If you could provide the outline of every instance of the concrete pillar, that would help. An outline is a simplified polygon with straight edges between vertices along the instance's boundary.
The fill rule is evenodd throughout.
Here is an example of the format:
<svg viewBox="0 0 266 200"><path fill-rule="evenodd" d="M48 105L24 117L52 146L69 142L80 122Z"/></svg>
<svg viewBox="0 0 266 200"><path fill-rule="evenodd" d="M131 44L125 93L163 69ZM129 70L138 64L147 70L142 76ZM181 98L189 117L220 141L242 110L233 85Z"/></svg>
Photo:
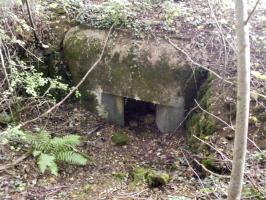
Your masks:
<svg viewBox="0 0 266 200"><path fill-rule="evenodd" d="M107 121L112 122L118 124L122 126L124 125L124 98L122 97L104 93L102 93L101 100L102 106L103 106L106 113L106 117Z"/></svg>
<svg viewBox="0 0 266 200"><path fill-rule="evenodd" d="M161 105L156 105L156 122L157 126L161 132L166 133L170 133L175 131L178 126L182 121L184 118L184 102L182 101L177 107Z"/></svg>

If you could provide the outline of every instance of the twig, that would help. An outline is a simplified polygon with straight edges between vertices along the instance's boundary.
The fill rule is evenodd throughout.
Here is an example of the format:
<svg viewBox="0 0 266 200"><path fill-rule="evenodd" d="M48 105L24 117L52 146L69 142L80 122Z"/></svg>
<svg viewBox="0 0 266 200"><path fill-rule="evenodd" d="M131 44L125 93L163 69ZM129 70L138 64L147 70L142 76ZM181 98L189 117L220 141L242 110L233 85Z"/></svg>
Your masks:
<svg viewBox="0 0 266 200"><path fill-rule="evenodd" d="M257 0L256 4L255 5L249 15L246 21L245 20L245 25L249 24L248 23L255 11L260 2L260 0Z"/></svg>
<svg viewBox="0 0 266 200"><path fill-rule="evenodd" d="M5 64L4 58L2 52L2 48L1 47L3 43L1 39L0 44L0 53L1 65L2 65L5 77L6 80L8 85L9 90L11 90L11 85L9 81L8 75Z"/></svg>
<svg viewBox="0 0 266 200"><path fill-rule="evenodd" d="M195 102L200 109L204 112L210 115L216 119L220 121L230 128L231 130L235 131L234 127L230 125L222 119L211 113L202 108L199 103L195 100ZM253 141L248 137L248 141L251 142L261 153L261 150L255 142Z"/></svg>
<svg viewBox="0 0 266 200"><path fill-rule="evenodd" d="M47 197L56 193L60 191L62 189L70 187L68 186L57 186L59 187L53 187L45 190L47 191L51 191L49 193L45 194L46 199Z"/></svg>
<svg viewBox="0 0 266 200"><path fill-rule="evenodd" d="M180 48L175 44L168 38L167 39L167 40L174 48L178 50L185 55L190 62L198 67L202 68L210 72L210 73L214 75L218 78L224 81L225 82L230 84L233 85L233 83L227 80L226 80L218 74L212 70L194 61L189 55L189 54L182 49Z"/></svg>
<svg viewBox="0 0 266 200"><path fill-rule="evenodd" d="M200 183L202 186L202 188L206 188L205 187L200 177L197 172L193 169L185 155L183 151L182 150L181 148L182 155L183 153L183 158L184 158L189 167L190 169L191 167L191 169L198 179ZM203 195L201 191L200 190L201 195ZM210 199L209 195L207 194L209 199Z"/></svg>
<svg viewBox="0 0 266 200"><path fill-rule="evenodd" d="M230 162L231 161L216 158L212 158L213 161L224 163ZM209 159L209 157L205 157L194 154L191 156L196 157L200 159Z"/></svg>
<svg viewBox="0 0 266 200"><path fill-rule="evenodd" d="M230 176L218 174L214 172L213 172L205 167L205 166L198 161L199 160L193 159L194 161L206 171L211 174L218 177L223 178L230 178Z"/></svg>
<svg viewBox="0 0 266 200"><path fill-rule="evenodd" d="M234 130L234 128L222 119L213 114L202 108L198 102L197 103L196 99L194 99L195 102L200 109L204 112L210 115L216 119L222 122L227 126L233 130Z"/></svg>
<svg viewBox="0 0 266 200"><path fill-rule="evenodd" d="M102 125L103 124L99 124L97 125L93 128L87 133L85 134L88 136L92 135L93 134L102 128L103 128Z"/></svg>
<svg viewBox="0 0 266 200"><path fill-rule="evenodd" d="M192 136L194 137L203 143L207 145L211 148L219 153L222 157L231 162L233 161L229 159L229 158L216 148L207 142L199 138L195 135Z"/></svg>
<svg viewBox="0 0 266 200"><path fill-rule="evenodd" d="M3 45L3 41L1 39L0 41L0 53L1 65L2 65L5 77L6 80L8 85L8 89L10 92L12 100L14 100L14 96L13 95L11 86L8 75L7 70L5 64L4 57L2 53L2 48L1 46ZM9 107L8 105L11 114L13 119L13 116L14 118L13 113L10 105L10 101L9 103Z"/></svg>
<svg viewBox="0 0 266 200"><path fill-rule="evenodd" d="M212 8L210 1L208 0L208 4L212 14L217 27L219 31L220 35L221 36L224 48L224 63L223 78L223 82L222 86L223 90L222 90L224 95L225 86L225 82L224 81L226 77L227 65L227 47L225 37L223 33L222 27L220 25L220 23L219 23L217 18L213 10L213 6Z"/></svg>
<svg viewBox="0 0 266 200"><path fill-rule="evenodd" d="M175 130L174 132L178 130L178 129L186 120L193 111L197 109L197 106L196 106L192 108L187 114L184 119L180 122L178 126Z"/></svg>
<svg viewBox="0 0 266 200"><path fill-rule="evenodd" d="M7 169L17 165L24 160L30 156L32 152L32 150L30 150L24 154L17 159L15 160L10 164L5 165L1 166L0 167L0 172L7 170Z"/></svg>

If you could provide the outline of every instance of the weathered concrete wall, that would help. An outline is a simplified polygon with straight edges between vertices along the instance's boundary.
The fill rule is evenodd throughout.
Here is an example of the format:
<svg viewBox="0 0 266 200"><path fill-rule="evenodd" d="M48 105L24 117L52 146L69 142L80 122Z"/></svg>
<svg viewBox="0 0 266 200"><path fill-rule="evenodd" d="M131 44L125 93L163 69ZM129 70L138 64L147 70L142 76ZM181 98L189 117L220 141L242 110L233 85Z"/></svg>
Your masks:
<svg viewBox="0 0 266 200"><path fill-rule="evenodd" d="M190 88L194 81L191 69L185 61L184 56L178 55L175 49L166 41L162 39L146 41L132 39L125 33L116 33L111 36L106 52L102 61L89 76L83 85L82 90L83 96L87 98L90 109L96 111L100 116L123 125L123 111L114 109L114 104L119 110L123 105L116 104L123 101L120 99L113 99L120 97L126 97L153 103L158 105L157 124L160 129L164 132L172 131L183 118L185 100L186 88ZM107 36L107 31L103 30L95 30L89 29L83 26L79 26L71 29L66 35L64 42L64 56L75 81L78 82L98 58L102 50L103 44ZM168 122L162 124L164 118Z"/></svg>

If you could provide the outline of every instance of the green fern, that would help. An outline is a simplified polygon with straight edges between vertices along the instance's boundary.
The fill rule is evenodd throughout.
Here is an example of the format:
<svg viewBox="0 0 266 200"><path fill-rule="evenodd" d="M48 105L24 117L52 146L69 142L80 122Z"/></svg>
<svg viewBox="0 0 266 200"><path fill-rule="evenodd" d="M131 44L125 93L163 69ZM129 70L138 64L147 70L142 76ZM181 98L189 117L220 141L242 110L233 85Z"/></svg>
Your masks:
<svg viewBox="0 0 266 200"><path fill-rule="evenodd" d="M54 151L58 152L72 150L78 145L80 144L80 136L76 135L69 135L65 136L61 137L63 138L56 137L51 140L52 146L54 147Z"/></svg>
<svg viewBox="0 0 266 200"><path fill-rule="evenodd" d="M38 158L38 165L41 172L42 173L44 173L45 172L47 168L49 168L52 174L57 175L58 173L58 169L57 165L55 161L55 157L51 155L47 154L41 153L39 157Z"/></svg>
<svg viewBox="0 0 266 200"><path fill-rule="evenodd" d="M25 142L31 145L34 150L45 152L49 151L52 147L51 140L51 135L44 131L42 131L35 134L33 134L29 133L25 134Z"/></svg>
<svg viewBox="0 0 266 200"><path fill-rule="evenodd" d="M78 165L86 165L87 161L87 158L81 154L77 152L76 148L80 143L80 136L76 135L68 135L61 137L56 137L52 138L48 132L44 131L41 131L35 134L29 133L25 133L24 142L30 145L33 150L33 156L38 159L38 165L41 173L43 173L49 169L52 174L57 175L58 171L58 167L57 162L64 162L69 164Z"/></svg>
<svg viewBox="0 0 266 200"><path fill-rule="evenodd" d="M68 151L64 152L60 152L56 154L56 160L65 162L70 164L79 165L86 165L87 159L85 157L78 153L71 151Z"/></svg>

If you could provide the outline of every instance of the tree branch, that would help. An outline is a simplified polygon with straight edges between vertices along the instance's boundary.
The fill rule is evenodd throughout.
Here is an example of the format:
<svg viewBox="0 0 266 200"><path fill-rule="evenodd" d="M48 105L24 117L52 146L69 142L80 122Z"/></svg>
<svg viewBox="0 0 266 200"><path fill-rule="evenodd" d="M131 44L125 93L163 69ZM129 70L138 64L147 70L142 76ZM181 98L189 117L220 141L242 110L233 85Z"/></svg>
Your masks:
<svg viewBox="0 0 266 200"><path fill-rule="evenodd" d="M190 62L198 67L202 68L214 75L225 82L230 84L233 85L233 83L227 80L226 80L218 74L212 70L194 61L189 55L189 54L182 49L180 48L175 44L168 38L167 37L167 41L176 49L185 55Z"/></svg>
<svg viewBox="0 0 266 200"><path fill-rule="evenodd" d="M1 166L0 167L0 172L4 171L19 164L21 162L30 156L32 152L32 150L30 150L24 154L17 159L15 160L10 164L5 165Z"/></svg>
<svg viewBox="0 0 266 200"><path fill-rule="evenodd" d="M260 0L257 0L256 4L255 5L249 15L245 23L246 26L248 23L255 11L260 2Z"/></svg>

